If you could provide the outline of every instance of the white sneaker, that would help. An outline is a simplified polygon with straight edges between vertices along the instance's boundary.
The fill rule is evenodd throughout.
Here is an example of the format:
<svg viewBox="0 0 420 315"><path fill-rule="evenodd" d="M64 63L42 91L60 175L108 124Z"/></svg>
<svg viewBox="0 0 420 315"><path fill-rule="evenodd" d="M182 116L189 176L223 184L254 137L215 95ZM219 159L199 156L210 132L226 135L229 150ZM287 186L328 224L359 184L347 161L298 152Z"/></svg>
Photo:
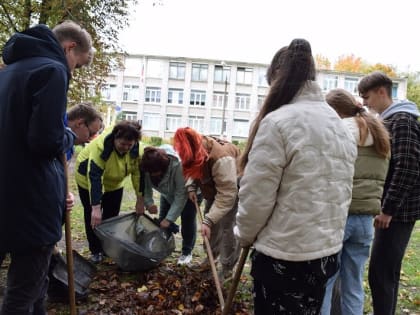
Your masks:
<svg viewBox="0 0 420 315"><path fill-rule="evenodd" d="M192 259L192 255L191 254L185 255L182 254L179 258L177 264L180 265L188 265L190 264Z"/></svg>

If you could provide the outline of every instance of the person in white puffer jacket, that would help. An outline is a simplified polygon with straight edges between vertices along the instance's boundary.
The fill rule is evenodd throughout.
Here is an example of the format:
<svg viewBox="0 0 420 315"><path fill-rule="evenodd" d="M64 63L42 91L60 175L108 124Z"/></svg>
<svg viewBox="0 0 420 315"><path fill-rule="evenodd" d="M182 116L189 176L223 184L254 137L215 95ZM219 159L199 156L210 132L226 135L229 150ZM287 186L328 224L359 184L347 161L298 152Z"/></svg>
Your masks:
<svg viewBox="0 0 420 315"><path fill-rule="evenodd" d="M354 138L335 111L325 102L320 88L315 81L315 69L310 44L305 39L296 39L276 53L268 72L270 90L252 129L241 163L243 174L240 184L238 213L236 219L235 234L243 247L254 245L251 274L254 280L254 314L318 314L323 300L326 282L338 269L337 255L341 249L348 208L351 202L352 184L357 148Z"/></svg>

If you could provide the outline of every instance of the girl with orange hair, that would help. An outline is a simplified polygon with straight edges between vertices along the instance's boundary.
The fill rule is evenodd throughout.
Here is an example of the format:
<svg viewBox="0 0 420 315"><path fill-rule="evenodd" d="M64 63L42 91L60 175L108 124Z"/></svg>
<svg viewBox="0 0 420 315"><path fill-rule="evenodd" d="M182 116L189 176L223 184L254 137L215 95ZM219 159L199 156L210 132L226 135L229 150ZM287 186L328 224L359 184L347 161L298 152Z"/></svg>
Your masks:
<svg viewBox="0 0 420 315"><path fill-rule="evenodd" d="M232 144L226 141L202 135L190 127L177 129L174 138L174 147L182 161L184 175L187 179L187 187L190 199L195 200L197 187L201 190L203 196L206 201L203 224L201 228L202 234L209 239L214 257L219 256L222 267L220 274L222 279L231 276L233 268L237 261L240 249L233 233L233 229L237 207L237 173L236 160L239 156L239 150Z"/></svg>

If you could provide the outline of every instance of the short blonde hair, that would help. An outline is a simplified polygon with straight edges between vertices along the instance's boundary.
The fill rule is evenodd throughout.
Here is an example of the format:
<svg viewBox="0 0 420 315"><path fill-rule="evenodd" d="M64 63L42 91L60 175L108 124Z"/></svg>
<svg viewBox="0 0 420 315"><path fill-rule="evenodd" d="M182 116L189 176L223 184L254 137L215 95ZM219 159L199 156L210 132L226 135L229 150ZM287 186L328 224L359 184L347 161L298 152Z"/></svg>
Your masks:
<svg viewBox="0 0 420 315"><path fill-rule="evenodd" d="M76 42L78 50L82 52L88 52L92 51L92 40L91 36L87 31L87 30L83 28L78 24L70 20L67 20L55 26L52 31L57 38L60 43L68 41L72 41Z"/></svg>

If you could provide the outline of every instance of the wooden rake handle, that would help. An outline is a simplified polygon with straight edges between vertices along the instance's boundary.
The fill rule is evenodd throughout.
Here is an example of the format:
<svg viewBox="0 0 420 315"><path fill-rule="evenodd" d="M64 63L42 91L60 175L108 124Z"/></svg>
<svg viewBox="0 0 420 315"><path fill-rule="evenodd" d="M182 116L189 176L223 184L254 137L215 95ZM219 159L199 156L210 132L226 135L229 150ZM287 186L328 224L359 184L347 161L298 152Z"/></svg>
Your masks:
<svg viewBox="0 0 420 315"><path fill-rule="evenodd" d="M69 295L70 315L76 315L77 313L75 294L74 283L74 269L72 248L71 225L71 217L70 213L66 207L65 212L65 233L66 253L67 265L68 283ZM67 162L66 156L64 153L62 156L62 161L63 165L66 184L66 199L69 192L69 178Z"/></svg>
<svg viewBox="0 0 420 315"><path fill-rule="evenodd" d="M228 315L233 303L233 301L241 275L243 271L244 265L248 256L249 250L250 250L250 246L242 248L241 254L237 267L227 298L225 305L222 312L222 315Z"/></svg>
<svg viewBox="0 0 420 315"><path fill-rule="evenodd" d="M210 244L208 238L205 236L203 237L207 253L211 268L219 300L220 305L223 312L224 306L224 300L222 291L215 263ZM198 214L199 214L199 219L201 224L203 224L203 217L199 207L197 201L194 201L195 206Z"/></svg>

